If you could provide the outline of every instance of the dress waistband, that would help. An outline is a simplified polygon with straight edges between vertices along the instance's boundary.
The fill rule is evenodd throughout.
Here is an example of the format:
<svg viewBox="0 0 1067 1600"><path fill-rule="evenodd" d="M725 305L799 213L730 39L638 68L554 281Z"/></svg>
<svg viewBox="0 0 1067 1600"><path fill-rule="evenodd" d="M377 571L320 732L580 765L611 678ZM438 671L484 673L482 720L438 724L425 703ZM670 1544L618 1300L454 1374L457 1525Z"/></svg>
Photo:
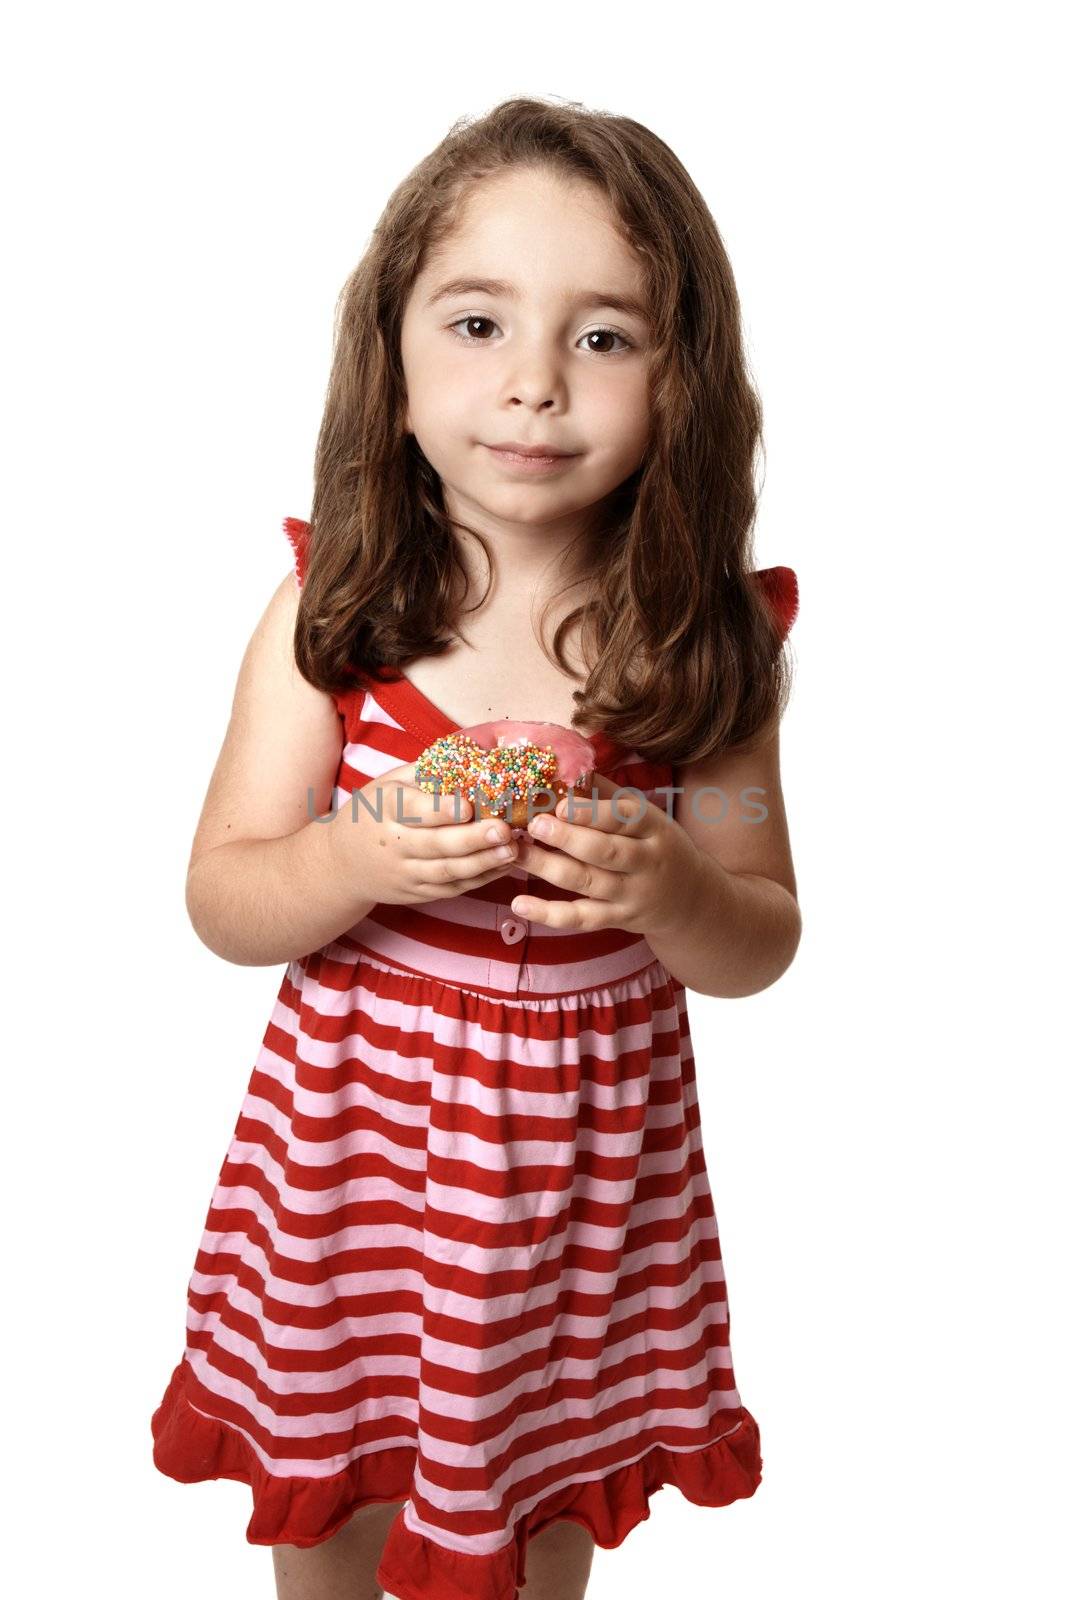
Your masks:
<svg viewBox="0 0 1067 1600"><path fill-rule="evenodd" d="M353 965L363 961L385 972L505 1002L522 1005L539 1005L577 999L615 990L634 992L635 987L641 989L670 984L676 991L683 988L651 953L646 945L647 956L643 963L614 976L590 977L574 988L544 988L536 991L522 988L499 988L472 978L469 962L467 975L444 976L397 960L365 945L347 933L320 953L324 958Z"/></svg>

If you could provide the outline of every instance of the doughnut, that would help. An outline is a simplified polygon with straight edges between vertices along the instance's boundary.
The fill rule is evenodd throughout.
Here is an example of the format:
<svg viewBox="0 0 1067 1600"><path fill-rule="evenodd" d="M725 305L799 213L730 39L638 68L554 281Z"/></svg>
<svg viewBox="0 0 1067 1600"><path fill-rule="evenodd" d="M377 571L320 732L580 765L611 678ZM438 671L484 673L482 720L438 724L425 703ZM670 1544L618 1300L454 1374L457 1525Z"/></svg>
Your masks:
<svg viewBox="0 0 1067 1600"><path fill-rule="evenodd" d="M423 750L415 767L415 785L425 793L461 794L475 806L475 815L504 816L514 829L524 829L534 815L553 810L558 800L572 794L590 796L596 756L593 746L573 729L549 722L518 722L506 718L462 728L438 739Z"/></svg>

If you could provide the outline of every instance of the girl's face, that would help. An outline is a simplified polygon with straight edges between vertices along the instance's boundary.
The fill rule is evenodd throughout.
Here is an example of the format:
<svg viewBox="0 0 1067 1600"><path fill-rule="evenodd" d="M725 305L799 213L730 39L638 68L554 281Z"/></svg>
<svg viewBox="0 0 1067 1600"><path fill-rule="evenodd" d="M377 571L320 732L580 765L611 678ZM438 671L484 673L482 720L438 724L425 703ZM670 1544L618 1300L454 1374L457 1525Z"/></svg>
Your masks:
<svg viewBox="0 0 1067 1600"><path fill-rule="evenodd" d="M404 424L442 480L447 510L484 531L490 526L570 532L588 526L585 514L640 466L649 438L648 338L639 260L614 229L609 202L595 185L521 168L470 189L459 225L414 281L401 327L401 355L409 402ZM548 447L568 454L545 470L516 465L493 448L508 443Z"/></svg>

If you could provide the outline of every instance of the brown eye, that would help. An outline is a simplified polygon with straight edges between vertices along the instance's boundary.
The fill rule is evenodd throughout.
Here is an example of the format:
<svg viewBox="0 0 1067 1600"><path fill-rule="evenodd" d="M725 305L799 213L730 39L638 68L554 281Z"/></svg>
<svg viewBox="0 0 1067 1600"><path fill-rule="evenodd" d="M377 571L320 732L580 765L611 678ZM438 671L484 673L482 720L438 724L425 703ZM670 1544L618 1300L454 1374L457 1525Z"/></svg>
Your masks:
<svg viewBox="0 0 1067 1600"><path fill-rule="evenodd" d="M451 331L463 342L487 342L487 340L480 337L472 337L456 331L462 327L474 325L484 328L497 326L492 320L481 316L471 315L459 319L455 322L449 325Z"/></svg>
<svg viewBox="0 0 1067 1600"><path fill-rule="evenodd" d="M492 342L486 331L498 326L493 319L477 314L468 314L447 325L448 330L463 343ZM634 348L633 341L617 330L607 327L600 327L589 331L581 336L581 340L614 341L615 348L608 348L605 343L593 347L590 353L596 355L619 356ZM474 333L459 331L468 328L482 330Z"/></svg>
<svg viewBox="0 0 1067 1600"><path fill-rule="evenodd" d="M598 328L590 331L581 337L585 339L598 340L614 340L625 349L632 348L631 341L617 331L609 328ZM622 349L611 349L601 346L594 348L593 353L609 355L622 354Z"/></svg>

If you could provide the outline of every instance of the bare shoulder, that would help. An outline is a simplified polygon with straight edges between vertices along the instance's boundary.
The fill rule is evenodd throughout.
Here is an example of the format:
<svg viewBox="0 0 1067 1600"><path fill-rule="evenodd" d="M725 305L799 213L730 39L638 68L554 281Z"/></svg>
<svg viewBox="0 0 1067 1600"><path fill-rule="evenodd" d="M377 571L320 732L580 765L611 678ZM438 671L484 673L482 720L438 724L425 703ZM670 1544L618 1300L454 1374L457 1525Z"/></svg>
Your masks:
<svg viewBox="0 0 1067 1600"><path fill-rule="evenodd" d="M676 796L675 818L699 848L715 858L727 871L768 877L796 896L796 882L781 780L779 731L776 724L755 749L729 751L704 761L680 765L675 770L675 786L682 791Z"/></svg>
<svg viewBox="0 0 1067 1600"><path fill-rule="evenodd" d="M210 850L231 840L275 838L290 834L310 820L308 790L313 791L315 816L329 810L344 740L344 725L331 696L308 683L296 666L293 643L300 592L293 573L289 572L272 595L246 646L235 686L228 728L212 774L191 851L189 869Z"/></svg>

